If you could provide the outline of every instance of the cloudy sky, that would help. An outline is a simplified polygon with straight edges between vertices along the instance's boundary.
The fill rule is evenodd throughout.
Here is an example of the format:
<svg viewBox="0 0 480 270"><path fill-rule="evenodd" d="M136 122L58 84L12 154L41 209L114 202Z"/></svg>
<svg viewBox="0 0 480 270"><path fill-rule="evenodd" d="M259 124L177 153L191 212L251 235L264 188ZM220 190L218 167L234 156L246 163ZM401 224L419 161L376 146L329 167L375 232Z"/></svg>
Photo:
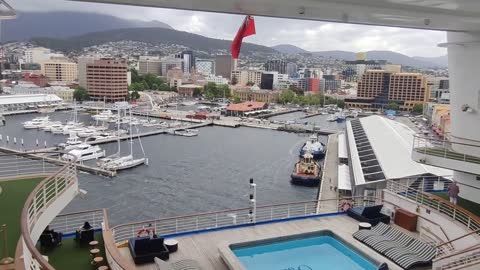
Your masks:
<svg viewBox="0 0 480 270"><path fill-rule="evenodd" d="M286 19L255 17L257 36L247 37L246 41L263 45L270 46L281 44L291 44L310 51L339 50L353 51L384 50L390 50L412 56L438 56L446 54L445 49L436 46L440 43L445 42L447 35L443 32L395 28L357 25ZM157 20L167 23L177 30L191 32L213 38L232 39L243 19L243 16L190 11L186 11L152 8L73 2L62 0L6 0L16 9L22 11L56 11L60 10L73 11L85 11L103 13L130 19L147 20Z"/></svg>

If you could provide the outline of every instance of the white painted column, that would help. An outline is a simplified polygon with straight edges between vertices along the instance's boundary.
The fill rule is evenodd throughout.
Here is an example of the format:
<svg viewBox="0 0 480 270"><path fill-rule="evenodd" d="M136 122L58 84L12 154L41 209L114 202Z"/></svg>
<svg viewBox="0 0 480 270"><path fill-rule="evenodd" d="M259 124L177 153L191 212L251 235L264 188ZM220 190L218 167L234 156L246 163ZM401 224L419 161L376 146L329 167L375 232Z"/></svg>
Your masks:
<svg viewBox="0 0 480 270"><path fill-rule="evenodd" d="M479 66L480 62L480 32L473 33L447 32L448 61L450 86L451 114L451 129L452 141L462 143L474 145L478 145L479 147L453 146L459 152L480 157L480 72ZM480 181L476 179L476 175L465 173L455 172L454 177L458 182L480 188ZM473 201L480 202L477 189L461 186L460 196Z"/></svg>

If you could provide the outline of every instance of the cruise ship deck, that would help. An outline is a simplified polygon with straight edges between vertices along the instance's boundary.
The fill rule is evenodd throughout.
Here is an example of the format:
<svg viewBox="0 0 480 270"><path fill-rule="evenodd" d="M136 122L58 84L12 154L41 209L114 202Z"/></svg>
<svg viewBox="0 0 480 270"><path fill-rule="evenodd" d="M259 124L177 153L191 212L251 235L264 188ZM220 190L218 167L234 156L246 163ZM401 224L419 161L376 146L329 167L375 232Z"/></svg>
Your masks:
<svg viewBox="0 0 480 270"><path fill-rule="evenodd" d="M260 225L241 228L220 230L215 232L197 233L176 238L179 244L177 252L171 253L169 261L175 261L189 259L197 260L203 269L218 270L230 270L221 257L221 250L228 249L229 244L280 237L295 234L299 234L324 230L330 230L353 246L364 252L365 254L379 262L386 262L392 270L402 269L392 262L372 250L353 238L352 234L358 230L358 221L343 214L329 216L309 218L282 222L276 222ZM122 256L127 259L130 263L134 264L128 248L120 248L119 250ZM146 264L142 265L137 265L135 269L148 270L156 270L155 264Z"/></svg>

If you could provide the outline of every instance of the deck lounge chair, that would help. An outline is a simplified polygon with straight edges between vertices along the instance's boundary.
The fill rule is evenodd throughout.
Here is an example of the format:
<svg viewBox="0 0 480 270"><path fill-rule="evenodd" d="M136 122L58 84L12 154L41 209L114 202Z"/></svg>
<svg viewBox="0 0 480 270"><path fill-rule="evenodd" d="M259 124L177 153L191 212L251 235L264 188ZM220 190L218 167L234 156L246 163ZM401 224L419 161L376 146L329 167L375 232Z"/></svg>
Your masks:
<svg viewBox="0 0 480 270"><path fill-rule="evenodd" d="M386 223L386 224L390 223L390 217L381 213L380 212L383 206L384 205L377 205L375 206L367 206L357 207L351 208L347 210L347 215L361 222L367 222L373 225L377 225L380 222Z"/></svg>
<svg viewBox="0 0 480 270"><path fill-rule="evenodd" d="M392 227L391 227L386 224L382 222L380 222L375 226L370 229L372 230L360 230L353 234L353 237L358 240L364 242L362 241L366 239L369 237L378 235L382 235L388 232Z"/></svg>
<svg viewBox="0 0 480 270"><path fill-rule="evenodd" d="M183 260L178 261L171 263L166 262L156 257L154 259L155 265L157 270L202 270L202 269L197 261L189 259Z"/></svg>

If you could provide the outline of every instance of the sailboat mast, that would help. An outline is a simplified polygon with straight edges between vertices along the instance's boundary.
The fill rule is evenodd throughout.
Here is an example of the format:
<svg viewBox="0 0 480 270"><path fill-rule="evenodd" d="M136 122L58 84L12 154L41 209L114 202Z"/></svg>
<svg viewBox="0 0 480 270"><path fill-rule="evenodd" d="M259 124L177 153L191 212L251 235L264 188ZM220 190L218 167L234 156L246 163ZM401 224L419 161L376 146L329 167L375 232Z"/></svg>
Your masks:
<svg viewBox="0 0 480 270"><path fill-rule="evenodd" d="M132 134L133 136L132 123L132 111L130 106L129 108L130 124L130 155L133 156L133 139Z"/></svg>

